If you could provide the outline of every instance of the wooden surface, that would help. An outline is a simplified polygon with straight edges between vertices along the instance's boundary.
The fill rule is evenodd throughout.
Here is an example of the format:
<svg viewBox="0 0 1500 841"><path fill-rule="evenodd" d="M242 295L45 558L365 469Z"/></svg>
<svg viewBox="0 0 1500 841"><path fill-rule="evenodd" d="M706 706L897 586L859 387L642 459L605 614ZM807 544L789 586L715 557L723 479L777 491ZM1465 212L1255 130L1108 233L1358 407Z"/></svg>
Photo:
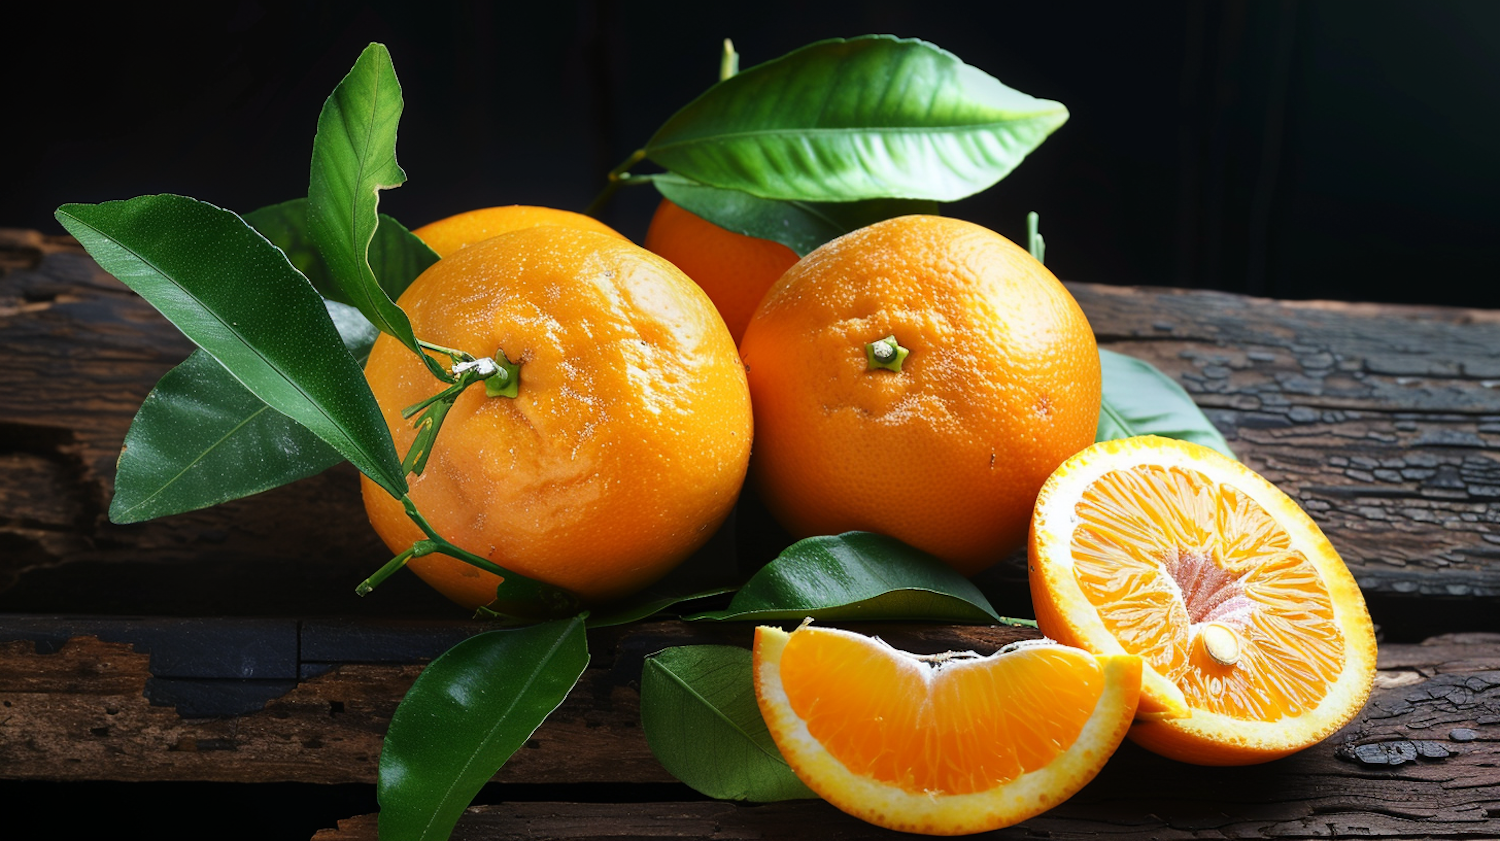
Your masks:
<svg viewBox="0 0 1500 841"><path fill-rule="evenodd" d="M134 410L158 377L187 354L187 342L66 239L0 230L0 580L0 780L280 781L369 784L389 714L424 661L476 627L406 574L359 600L351 588L386 558L363 518L353 473L347 467L250 499L142 525L116 526L106 520L115 457ZM1254 300L1225 294L1071 284L1105 347L1147 359L1183 383L1246 462L1299 500L1327 532L1363 586L1381 633L1381 683L1363 715L1331 740L1302 754L1252 769L1200 769L1176 765L1128 745L1078 797L1004 835L1147 837L1500 837L1500 636L1500 597L1495 500L1500 499L1500 312ZM692 641L748 642L748 631L666 622L592 634L593 661L581 687L502 772L498 804L468 812L457 837L873 837L879 834L817 802L750 806L691 799L652 759L639 730L637 683L642 656L663 646ZM1021 559L1012 558L978 580L1003 614L1029 615ZM1016 630L921 629L933 647L970 641L982 649L1015 636ZM744 533L721 549L723 563L754 564L765 546ZM365 815L319 837L374 838L373 820ZM599 785L649 783L601 798Z"/></svg>

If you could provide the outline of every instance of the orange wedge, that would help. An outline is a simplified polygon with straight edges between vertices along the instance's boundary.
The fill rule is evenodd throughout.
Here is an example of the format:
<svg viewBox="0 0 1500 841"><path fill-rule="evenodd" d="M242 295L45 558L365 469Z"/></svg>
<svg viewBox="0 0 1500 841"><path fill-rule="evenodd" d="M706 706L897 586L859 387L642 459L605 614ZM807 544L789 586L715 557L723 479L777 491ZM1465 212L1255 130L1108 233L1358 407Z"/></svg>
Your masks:
<svg viewBox="0 0 1500 841"><path fill-rule="evenodd" d="M754 648L754 683L759 706L775 743L798 776L825 800L853 816L893 830L940 835L975 833L1012 825L1062 802L1091 780L1123 739L1136 708L1141 674L1141 659L1130 655L1100 657L1047 641L1021 643L984 658L968 652L923 657L894 649L881 640L841 630L805 626L790 633L771 627L757 627Z"/></svg>
<svg viewBox="0 0 1500 841"><path fill-rule="evenodd" d="M1261 762L1296 752L1331 735L1361 710L1372 687L1376 655L1373 627L1358 586L1329 541L1294 501L1242 464L1194 443L1149 436L1098 443L1069 459L1047 481L1037 499L1030 531L1030 586L1039 626L1049 637L1101 654L1135 653L1145 660L1139 718L1131 739L1163 755L1198 764L1231 765Z"/></svg>

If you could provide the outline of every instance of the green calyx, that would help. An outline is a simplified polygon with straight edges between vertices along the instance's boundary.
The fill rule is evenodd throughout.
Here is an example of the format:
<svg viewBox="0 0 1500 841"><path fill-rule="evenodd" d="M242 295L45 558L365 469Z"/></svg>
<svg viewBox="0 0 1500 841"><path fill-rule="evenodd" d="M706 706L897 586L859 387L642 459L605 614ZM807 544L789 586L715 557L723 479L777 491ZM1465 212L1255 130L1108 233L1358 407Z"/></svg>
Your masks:
<svg viewBox="0 0 1500 841"><path fill-rule="evenodd" d="M496 350L494 362L497 368L495 373L484 380L486 395L490 397L501 397L514 398L518 396L520 379L519 372L520 364L509 360L501 348Z"/></svg>
<svg viewBox="0 0 1500 841"><path fill-rule="evenodd" d="M867 343L864 348L867 361L867 370L883 369L900 373L904 361L910 353L909 349L902 346L897 342L896 337L892 334L882 339Z"/></svg>

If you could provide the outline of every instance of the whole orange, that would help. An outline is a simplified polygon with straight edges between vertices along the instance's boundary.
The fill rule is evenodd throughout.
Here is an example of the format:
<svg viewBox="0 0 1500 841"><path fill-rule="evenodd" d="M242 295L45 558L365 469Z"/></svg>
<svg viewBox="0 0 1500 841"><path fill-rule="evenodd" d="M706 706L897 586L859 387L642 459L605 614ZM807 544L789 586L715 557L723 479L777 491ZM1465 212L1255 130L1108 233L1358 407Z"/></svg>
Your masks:
<svg viewBox="0 0 1500 841"><path fill-rule="evenodd" d="M587 215L549 207L522 205L508 205L473 210L453 215L418 228L412 231L441 257L447 257L460 249L496 235L521 228L541 226L556 226L595 231L624 239L623 235L601 222Z"/></svg>
<svg viewBox="0 0 1500 841"><path fill-rule="evenodd" d="M746 469L753 428L745 374L731 339L705 294L670 263L625 240L587 231L550 226L521 229L485 240L439 261L418 277L399 300L419 338L439 345L520 363L517 397L490 397L479 385L465 390L448 413L423 473L411 477L410 497L439 535L508 569L569 589L593 604L630 594L666 573L708 539L734 506ZM413 353L383 334L373 348L365 373L401 454L411 446L415 431L401 411L443 388ZM412 570L444 594L469 608L494 600L497 577L445 556L431 555L411 560ZM370 521L393 552L401 552L423 536L395 500L367 479L363 493Z"/></svg>
<svg viewBox="0 0 1500 841"><path fill-rule="evenodd" d="M964 574L976 574L1023 544L1035 495L1054 468L1094 440L1101 398L1100 365L1092 329L1074 299L1047 269L1023 249L984 227L955 219L920 215L890 219L847 234L808 254L771 288L752 318L741 343L754 407L757 438L750 473L766 506L796 537L864 529L890 535L938 556ZM898 371L870 367L866 345L891 336L908 352Z"/></svg>
<svg viewBox="0 0 1500 841"><path fill-rule="evenodd" d="M668 259L704 289L719 311L736 342L740 341L751 316L766 291L798 258L796 253L781 243L739 234L711 223L664 198L653 216L644 241L646 248Z"/></svg>

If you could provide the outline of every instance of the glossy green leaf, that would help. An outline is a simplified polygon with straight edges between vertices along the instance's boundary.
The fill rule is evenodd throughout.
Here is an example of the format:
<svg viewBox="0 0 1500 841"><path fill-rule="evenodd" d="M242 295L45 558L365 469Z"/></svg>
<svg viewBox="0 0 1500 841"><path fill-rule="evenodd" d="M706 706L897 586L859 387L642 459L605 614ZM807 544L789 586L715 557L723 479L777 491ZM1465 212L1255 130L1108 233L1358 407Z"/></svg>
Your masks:
<svg viewBox="0 0 1500 841"><path fill-rule="evenodd" d="M733 586L720 586L694 591L667 591L657 588L651 588L621 602L591 613L588 623L589 628L617 626L642 620L662 613L672 606L731 593L737 589Z"/></svg>
<svg viewBox="0 0 1500 841"><path fill-rule="evenodd" d="M306 276L325 298L352 305L330 274L308 231L308 199L300 198L261 208L244 215L245 221L285 252L293 265ZM369 264L381 287L392 300L397 300L414 279L439 259L437 254L396 219L382 213L369 249Z"/></svg>
<svg viewBox="0 0 1500 841"><path fill-rule="evenodd" d="M678 779L703 794L720 799L765 802L818 797L791 770L769 734L754 695L751 651L733 646L686 646L667 649L647 657L641 674L641 723L650 749L665 768Z"/></svg>
<svg viewBox="0 0 1500 841"><path fill-rule="evenodd" d="M669 173L652 177L652 181L661 194L676 204L719 226L744 235L775 241L787 246L800 256L841 235L881 220L909 214L938 214L939 202L922 199L873 199L849 202L813 202L764 199L741 191L712 187Z"/></svg>
<svg viewBox="0 0 1500 841"><path fill-rule="evenodd" d="M582 616L525 627L481 633L454 646L424 669L392 716L380 757L377 790L380 838L407 841L437 841L448 838L455 823L480 789L568 695L589 662Z"/></svg>
<svg viewBox="0 0 1500 841"><path fill-rule="evenodd" d="M382 288L391 300L397 300L418 276L440 258L427 244L394 218L382 213L378 215L378 226L369 250L369 263L376 275Z"/></svg>
<svg viewBox="0 0 1500 841"><path fill-rule="evenodd" d="M396 161L395 148L398 124L404 103L389 53L382 44L370 44L324 104L314 141L308 199L308 231L327 268L328 275L341 292L339 299L355 305L381 331L392 335L424 359L407 317L378 282L370 264L370 247L378 226L378 192L399 186L407 178Z"/></svg>
<svg viewBox="0 0 1500 841"><path fill-rule="evenodd" d="M406 484L388 429L361 370L340 339L320 296L279 250L232 213L185 196L159 195L94 205L70 204L58 209L56 216L103 268L140 294L262 401L307 428L394 495L405 494Z"/></svg>
<svg viewBox="0 0 1500 841"><path fill-rule="evenodd" d="M331 300L325 299L325 307L346 348L362 368L367 360L375 341L379 335L379 331L354 307Z"/></svg>
<svg viewBox="0 0 1500 841"><path fill-rule="evenodd" d="M119 458L109 516L114 523L132 523L209 506L268 490L318 473L345 459L304 427L266 405L200 348L162 378L143 402L130 426ZM368 353L375 331L353 307L325 301L345 345L358 360Z"/></svg>
<svg viewBox="0 0 1500 841"><path fill-rule="evenodd" d="M810 616L823 620L920 620L955 623L988 623L1004 621L970 581L934 557L887 536L864 532L849 532L841 535L812 537L793 544L751 578L724 610L691 615L685 619L774 621L797 620Z"/></svg>
<svg viewBox="0 0 1500 841"><path fill-rule="evenodd" d="M668 120L645 145L646 156L671 171L711 186L741 190L766 198L818 201L843 201L887 197L951 201L979 192L1001 179L1068 118L1064 105L1022 94L930 43L880 36L818 42L742 72L715 85Z"/></svg>
<svg viewBox="0 0 1500 841"><path fill-rule="evenodd" d="M109 516L114 523L132 523L197 509L268 490L319 473L344 458L307 429L274 410L249 391L208 354L199 349L161 378L142 404L127 434L119 460Z"/></svg>
<svg viewBox="0 0 1500 841"><path fill-rule="evenodd" d="M1096 442L1145 435L1154 435L1191 441L1214 449L1231 458L1236 458L1223 436L1178 383L1148 362L1100 348L1103 396L1096 437Z"/></svg>

